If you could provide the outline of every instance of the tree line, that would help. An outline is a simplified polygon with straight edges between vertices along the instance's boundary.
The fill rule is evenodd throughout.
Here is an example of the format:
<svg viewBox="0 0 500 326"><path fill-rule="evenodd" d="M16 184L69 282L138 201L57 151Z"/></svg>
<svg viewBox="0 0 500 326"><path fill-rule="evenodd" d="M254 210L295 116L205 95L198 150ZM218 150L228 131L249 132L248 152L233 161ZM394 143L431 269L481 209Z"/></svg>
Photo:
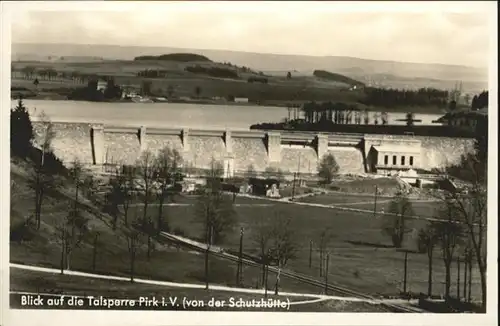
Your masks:
<svg viewBox="0 0 500 326"><path fill-rule="evenodd" d="M489 107L488 106L488 91L484 91L477 95L476 95L472 98L471 107L472 110L478 110Z"/></svg>
<svg viewBox="0 0 500 326"><path fill-rule="evenodd" d="M449 101L449 92L432 88L421 88L417 90L399 89L394 89L390 88L388 89L369 87L364 88L364 96L359 102L368 105L390 108L413 106L420 106L424 107L429 106L434 106L440 108L446 108Z"/></svg>
<svg viewBox="0 0 500 326"><path fill-rule="evenodd" d="M237 71L231 69L216 67L205 67L198 65L194 65L196 66L191 66L185 67L185 71L198 74L205 74L211 76L211 77L224 78L238 79L240 78L237 72Z"/></svg>

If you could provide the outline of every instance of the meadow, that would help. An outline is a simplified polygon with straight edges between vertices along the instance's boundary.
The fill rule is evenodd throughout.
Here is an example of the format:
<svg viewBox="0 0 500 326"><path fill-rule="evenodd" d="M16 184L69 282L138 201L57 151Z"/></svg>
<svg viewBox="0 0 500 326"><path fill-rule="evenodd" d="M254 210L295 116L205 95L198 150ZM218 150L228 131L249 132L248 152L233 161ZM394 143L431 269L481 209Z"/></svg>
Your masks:
<svg viewBox="0 0 500 326"><path fill-rule="evenodd" d="M407 290L414 292L427 292L427 272L428 260L426 255L417 253L417 232L419 228L424 227L426 222L421 220L408 220L409 232L406 236L402 249L397 249L392 246L390 237L383 233L382 228L385 222L385 217L374 217L372 213L351 212L318 207L313 207L256 199L238 197L235 202L238 221L234 232L230 232L221 246L236 251L239 245L239 227L245 228L244 245L244 252L256 255L259 249L252 234L256 219L262 216L272 217L278 214L291 217L294 236L298 249L296 258L290 261L286 268L321 279L319 275L319 251L317 246L322 232L326 229L330 230L331 238L326 249L330 254L330 269L328 278L329 282L374 295L396 295L403 290L404 251L408 251L408 277ZM194 206L195 198L177 198L176 203L191 204L183 206L168 206L165 213L172 229L182 230L185 236L202 240L203 227L196 217ZM439 250L436 249L433 265L434 294L442 293L444 288L444 269ZM479 272L473 271L473 296L477 298L479 294ZM455 293L456 267L452 267L452 293ZM313 244L312 265L309 269L309 255L311 240ZM155 214L157 208L151 208L151 215Z"/></svg>

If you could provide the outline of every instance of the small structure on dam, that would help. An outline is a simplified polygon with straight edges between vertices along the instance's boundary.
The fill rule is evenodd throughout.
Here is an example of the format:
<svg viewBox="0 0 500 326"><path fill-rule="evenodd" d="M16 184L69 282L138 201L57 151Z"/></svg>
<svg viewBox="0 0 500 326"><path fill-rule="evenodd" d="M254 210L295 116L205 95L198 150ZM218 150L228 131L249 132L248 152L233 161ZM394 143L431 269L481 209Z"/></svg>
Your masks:
<svg viewBox="0 0 500 326"><path fill-rule="evenodd" d="M378 135L347 133L329 133L251 130L246 131L156 128L121 126L96 125L77 123L60 123L54 122L53 127L55 137L52 143L53 153L64 162L70 163L76 159L83 163L97 169L106 165L134 165L145 150L156 152L167 146L179 151L183 158L184 166L199 170L208 169L213 159L222 163L225 178L243 174L250 170L261 173L270 168L281 170L284 174L298 172L302 174L316 174L319 161L325 154L332 154L338 163L340 173L387 173L398 170L418 169L429 170L458 162L463 154L473 150L474 138L431 137L404 135ZM40 134L40 125L34 122L35 134Z"/></svg>

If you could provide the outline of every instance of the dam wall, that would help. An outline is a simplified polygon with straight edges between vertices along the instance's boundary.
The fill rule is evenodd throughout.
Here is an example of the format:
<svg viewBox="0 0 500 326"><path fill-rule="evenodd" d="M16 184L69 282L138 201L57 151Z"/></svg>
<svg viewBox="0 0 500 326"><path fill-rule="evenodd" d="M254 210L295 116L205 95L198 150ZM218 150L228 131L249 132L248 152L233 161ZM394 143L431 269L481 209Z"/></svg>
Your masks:
<svg viewBox="0 0 500 326"><path fill-rule="evenodd" d="M145 126L116 126L97 124L73 123L61 123L53 122L52 126L54 134L51 147L55 155L65 163L70 163L77 160L86 165L99 167L106 164L119 165L134 165L144 151L150 151L154 154L166 147L175 149L183 156L184 166L200 169L208 169L213 160L222 163L227 176L252 170L262 172L269 168L278 168L287 173L315 174L321 158L326 154L333 154L338 164L340 173L354 173L373 172L370 163L371 149L383 146L397 146L419 152L415 157L414 167L429 170L433 168L440 168L458 162L463 154L474 150L474 139L460 138L382 135L352 134L254 130L244 131L188 129L180 128L149 128ZM40 143L44 133L42 124L34 121L35 141Z"/></svg>

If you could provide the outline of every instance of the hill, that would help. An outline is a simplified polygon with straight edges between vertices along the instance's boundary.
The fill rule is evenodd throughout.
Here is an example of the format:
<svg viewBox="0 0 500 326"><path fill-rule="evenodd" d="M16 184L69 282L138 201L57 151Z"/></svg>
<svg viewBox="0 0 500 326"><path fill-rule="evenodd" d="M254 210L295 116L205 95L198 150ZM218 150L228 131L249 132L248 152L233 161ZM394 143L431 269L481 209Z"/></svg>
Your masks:
<svg viewBox="0 0 500 326"><path fill-rule="evenodd" d="M297 71L310 73L316 70L334 71L338 73L363 82L369 86L405 87L427 87L427 82L432 82L434 87L445 89L453 88L456 81L459 80L463 82L464 91L479 92L487 87L488 69L453 65L412 63L374 60L337 56L313 56L269 54L218 50L196 49L183 49L168 47L149 47L106 45L47 44L12 43L12 61L20 60L27 55L36 55L46 60L47 56L80 56L82 52L88 56L101 57L125 60L131 60L135 57L156 53L177 53L182 52L197 53L218 62L230 62L237 65L250 67L255 70L266 71Z"/></svg>
<svg viewBox="0 0 500 326"><path fill-rule="evenodd" d="M213 62L208 58L204 56L192 53L172 53L170 54L165 54L156 56L152 55L140 56L134 58L134 61L145 60L158 60L165 61L188 62Z"/></svg>
<svg viewBox="0 0 500 326"><path fill-rule="evenodd" d="M353 79L343 75L329 72L324 70L315 70L313 73L314 76L321 79L325 79L330 81L334 81L348 84L352 86L365 86L365 84Z"/></svg>

